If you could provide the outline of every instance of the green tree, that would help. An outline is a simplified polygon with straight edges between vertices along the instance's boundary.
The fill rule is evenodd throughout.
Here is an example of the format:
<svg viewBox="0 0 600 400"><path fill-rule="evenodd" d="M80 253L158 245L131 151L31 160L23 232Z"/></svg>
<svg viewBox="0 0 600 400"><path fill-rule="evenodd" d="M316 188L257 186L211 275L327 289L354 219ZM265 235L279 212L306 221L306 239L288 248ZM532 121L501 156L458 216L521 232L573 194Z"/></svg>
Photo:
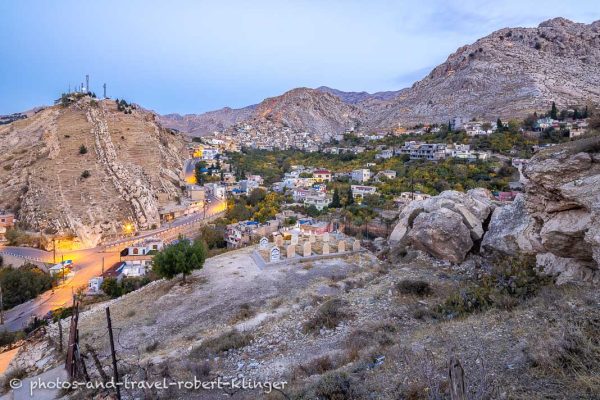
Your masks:
<svg viewBox="0 0 600 400"><path fill-rule="evenodd" d="M79 154L81 154L82 155L87 153L88 151L87 147L86 146L82 144L79 149Z"/></svg>
<svg viewBox="0 0 600 400"><path fill-rule="evenodd" d="M331 208L340 208L341 206L341 201L339 192L338 188L335 188L333 194L332 201L329 206Z"/></svg>
<svg viewBox="0 0 600 400"><path fill-rule="evenodd" d="M193 270L202 268L206 259L207 253L206 243L199 240L191 241L180 236L177 242L166 247L155 255L153 259L153 269L158 275L167 279L171 279L177 275L182 274L184 284L186 276L190 274Z"/></svg>
<svg viewBox="0 0 600 400"><path fill-rule="evenodd" d="M504 129L503 123L502 122L500 118L498 118L497 121L497 130L498 132L502 132Z"/></svg>
<svg viewBox="0 0 600 400"><path fill-rule="evenodd" d="M354 204L354 199L351 187L349 187L346 194L346 206L350 206L350 205Z"/></svg>
<svg viewBox="0 0 600 400"><path fill-rule="evenodd" d="M107 295L112 298L116 298L122 296L122 288L116 279L112 277L107 277L109 278L104 279L101 285L101 290Z"/></svg>
<svg viewBox="0 0 600 400"><path fill-rule="evenodd" d="M203 185L205 180L205 171L201 171L206 168L206 163L202 161L198 161L195 165L195 173L196 183L199 185Z"/></svg>
<svg viewBox="0 0 600 400"><path fill-rule="evenodd" d="M552 102L552 104L550 114L550 118L551 118L556 120L558 117L558 110L556 105L555 102Z"/></svg>

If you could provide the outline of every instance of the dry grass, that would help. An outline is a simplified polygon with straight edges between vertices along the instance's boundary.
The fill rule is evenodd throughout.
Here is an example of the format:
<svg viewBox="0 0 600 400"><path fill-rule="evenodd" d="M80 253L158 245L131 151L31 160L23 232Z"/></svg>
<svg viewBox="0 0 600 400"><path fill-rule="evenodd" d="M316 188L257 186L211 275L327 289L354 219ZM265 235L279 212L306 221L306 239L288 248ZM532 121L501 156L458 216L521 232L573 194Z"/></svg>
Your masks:
<svg viewBox="0 0 600 400"><path fill-rule="evenodd" d="M525 353L530 364L536 374L545 379L554 379L571 388L570 392L583 398L590 395L600 393L600 318L596 314L581 318L569 318L563 322L555 329L542 333L538 340L531 342Z"/></svg>
<svg viewBox="0 0 600 400"><path fill-rule="evenodd" d="M244 303L242 304L241 304L236 314L231 318L230 323L234 324L238 322L246 320L256 315L256 310L248 303Z"/></svg>
<svg viewBox="0 0 600 400"><path fill-rule="evenodd" d="M205 340L202 344L192 349L190 356L196 359L201 358L205 358L212 355L217 355L223 352L244 347L251 343L253 339L252 334L245 332L241 332L234 329L219 336Z"/></svg>

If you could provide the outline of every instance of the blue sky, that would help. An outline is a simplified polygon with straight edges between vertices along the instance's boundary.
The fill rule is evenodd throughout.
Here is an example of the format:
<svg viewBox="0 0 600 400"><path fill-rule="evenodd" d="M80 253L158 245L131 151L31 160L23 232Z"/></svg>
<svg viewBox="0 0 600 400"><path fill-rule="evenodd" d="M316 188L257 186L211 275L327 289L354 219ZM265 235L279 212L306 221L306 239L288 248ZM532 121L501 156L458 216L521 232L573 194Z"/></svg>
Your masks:
<svg viewBox="0 0 600 400"><path fill-rule="evenodd" d="M109 96L124 98L161 113L198 113L226 106L242 107L299 86L315 87L324 85L347 91L369 91L394 90L409 86L459 47L505 26L535 26L542 21L559 15L585 24L600 19L600 8L596 0L565 1L561 0L453 1L447 0L393 1L317 1L256 0L250 1L109 1L7 1L0 2L0 114L22 111L40 105L48 105L71 85L82 82L86 73L90 73L92 89L100 94L103 81L107 83Z"/></svg>

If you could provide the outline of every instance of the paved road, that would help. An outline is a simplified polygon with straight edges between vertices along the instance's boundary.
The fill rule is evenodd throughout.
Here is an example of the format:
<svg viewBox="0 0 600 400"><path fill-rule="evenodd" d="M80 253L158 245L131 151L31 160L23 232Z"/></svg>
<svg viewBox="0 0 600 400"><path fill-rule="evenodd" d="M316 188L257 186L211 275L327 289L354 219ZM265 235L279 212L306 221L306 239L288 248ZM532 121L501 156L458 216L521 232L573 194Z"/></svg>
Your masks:
<svg viewBox="0 0 600 400"><path fill-rule="evenodd" d="M2 328L12 331L23 329L29 322L34 315L40 317L46 315L50 310L71 305L73 293L81 286L87 286L88 282L92 277L100 275L102 271L102 264L104 258L105 268L109 267L119 260L119 253L115 251L104 253L101 248L90 249L75 251L57 252L57 260L66 259L73 260L73 274L53 290L45 292L34 299L19 305L5 312L5 322ZM31 250L35 250L36 257L40 258L48 262L53 262L53 253L32 249L9 247L8 250L14 253L22 252L32 254Z"/></svg>
<svg viewBox="0 0 600 400"><path fill-rule="evenodd" d="M5 312L5 323L0 328L12 331L23 329L29 322L34 315L40 317L45 316L50 310L71 305L73 295L79 287L87 286L90 279L101 274L103 262L106 269L119 261L119 251L130 243L151 236L158 236L166 240L173 240L181 230L179 229L204 220L204 213L198 213L180 218L156 230L145 232L135 237L122 240L111 246L103 245L95 248L72 251L57 252L56 262L60 262L63 258L73 260L73 275L51 291L47 291L36 298ZM49 263L53 263L53 253L37 249L22 247L8 247L0 246L0 250L2 250L28 257L37 258ZM213 199L206 211L206 218L210 218L220 214L224 210L225 204L222 200Z"/></svg>

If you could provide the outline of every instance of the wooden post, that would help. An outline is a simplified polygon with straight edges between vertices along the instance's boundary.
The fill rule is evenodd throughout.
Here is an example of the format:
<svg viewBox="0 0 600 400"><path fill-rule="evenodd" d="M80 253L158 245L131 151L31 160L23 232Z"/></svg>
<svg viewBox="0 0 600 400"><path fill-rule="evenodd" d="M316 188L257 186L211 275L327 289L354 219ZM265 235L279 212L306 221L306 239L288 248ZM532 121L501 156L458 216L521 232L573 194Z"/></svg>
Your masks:
<svg viewBox="0 0 600 400"><path fill-rule="evenodd" d="M62 355L63 349L63 338L62 325L61 318L58 319L59 337L59 351Z"/></svg>
<svg viewBox="0 0 600 400"><path fill-rule="evenodd" d="M466 393L464 378L464 371L459 359L452 355L449 362L449 368L450 390L451 400L467 400Z"/></svg>
<svg viewBox="0 0 600 400"><path fill-rule="evenodd" d="M108 328L111 351L113 369L115 382L116 391L118 400L121 400L120 389L120 385L118 385L119 379L116 355L114 345L114 341L109 307L106 307L106 313Z"/></svg>
<svg viewBox="0 0 600 400"><path fill-rule="evenodd" d="M4 325L4 320L3 303L3 298L2 289L0 285L0 324Z"/></svg>

